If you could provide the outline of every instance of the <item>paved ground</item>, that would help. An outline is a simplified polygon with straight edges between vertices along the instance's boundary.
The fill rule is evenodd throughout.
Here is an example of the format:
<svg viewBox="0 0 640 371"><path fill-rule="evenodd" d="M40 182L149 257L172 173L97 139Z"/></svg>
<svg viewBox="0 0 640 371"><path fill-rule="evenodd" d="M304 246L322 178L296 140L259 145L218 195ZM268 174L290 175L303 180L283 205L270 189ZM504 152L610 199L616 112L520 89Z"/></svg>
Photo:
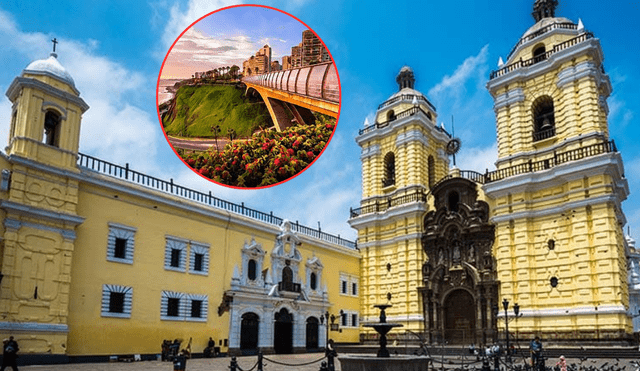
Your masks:
<svg viewBox="0 0 640 371"><path fill-rule="evenodd" d="M79 364L34 366L21 366L19 370L28 371L58 370L91 371L173 371L173 364L168 362L152 361L144 361L142 362L126 363L122 362L110 363ZM272 355L266 356L264 371L318 371L320 367L320 362L302 366L292 367L283 366L269 361L270 360L290 364L300 364L312 362L323 357L322 353L313 353L309 354L287 355ZM187 361L186 371L229 371L230 358L201 359L192 359ZM619 368L626 366L626 371L633 371L637 369L631 364L631 360L626 359L616 360L599 359L597 360L586 360L582 362L583 366L592 367L599 370L606 370L617 364ZM244 370L249 370L255 365L257 360L256 356L238 357L238 364ZM460 367L461 358L445 358L445 368L450 369ZM469 367L469 362L475 361L475 358L465 357L465 368ZM580 364L580 360L568 358L567 363L573 363ZM547 360L547 366L554 366L557 360ZM440 358L434 364L437 369L441 369ZM471 367L481 368L481 363L475 363ZM336 370L340 370L340 362L336 361ZM449 363L454 361L457 365ZM522 365L522 360L517 363Z"/></svg>

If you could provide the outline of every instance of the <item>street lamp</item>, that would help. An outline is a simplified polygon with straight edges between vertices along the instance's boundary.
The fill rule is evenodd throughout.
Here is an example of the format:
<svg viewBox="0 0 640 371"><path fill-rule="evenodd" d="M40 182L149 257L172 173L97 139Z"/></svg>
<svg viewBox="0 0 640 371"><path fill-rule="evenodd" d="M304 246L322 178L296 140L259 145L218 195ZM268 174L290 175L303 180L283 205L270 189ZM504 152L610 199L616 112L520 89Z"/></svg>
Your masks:
<svg viewBox="0 0 640 371"><path fill-rule="evenodd" d="M509 352L510 352L509 342L508 321L508 311L509 301L505 298L504 298L502 303L504 308L505 314L505 325L506 345L506 358L507 362L510 362L510 356Z"/></svg>

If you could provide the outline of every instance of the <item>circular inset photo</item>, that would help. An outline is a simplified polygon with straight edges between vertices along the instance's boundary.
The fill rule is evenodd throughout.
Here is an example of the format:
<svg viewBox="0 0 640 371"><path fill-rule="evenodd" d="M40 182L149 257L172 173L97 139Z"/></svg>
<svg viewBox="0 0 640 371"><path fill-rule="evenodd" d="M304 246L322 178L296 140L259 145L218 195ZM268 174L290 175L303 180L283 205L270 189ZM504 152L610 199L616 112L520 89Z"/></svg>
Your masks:
<svg viewBox="0 0 640 371"><path fill-rule="evenodd" d="M337 69L326 46L314 31L292 15L271 7L252 5L241 5L222 9L204 16L189 26L175 41L165 57L157 83L158 116L168 142L183 162L199 175L219 184L234 188L260 188L273 186L286 181L305 171L323 152L334 133L340 109L340 85Z"/></svg>

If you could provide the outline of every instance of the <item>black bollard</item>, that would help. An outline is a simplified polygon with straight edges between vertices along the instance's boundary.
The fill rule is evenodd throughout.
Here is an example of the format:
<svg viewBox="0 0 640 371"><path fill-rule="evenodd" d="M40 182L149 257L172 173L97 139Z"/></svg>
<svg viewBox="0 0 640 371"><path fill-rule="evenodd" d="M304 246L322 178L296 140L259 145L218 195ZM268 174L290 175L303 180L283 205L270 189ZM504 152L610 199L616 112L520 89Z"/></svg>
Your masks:
<svg viewBox="0 0 640 371"><path fill-rule="evenodd" d="M319 371L329 371L328 367L327 366L327 362L323 361L322 363L321 361L321 366Z"/></svg>
<svg viewBox="0 0 640 371"><path fill-rule="evenodd" d="M258 354L258 358L257 371L263 371L263 355L261 351Z"/></svg>
<svg viewBox="0 0 640 371"><path fill-rule="evenodd" d="M231 359L230 365L229 367L230 371L237 371L237 367L238 367L237 361L235 356L234 355Z"/></svg>
<svg viewBox="0 0 640 371"><path fill-rule="evenodd" d="M327 356L328 362L328 366L327 364L328 371L335 371L334 356L334 351L330 351Z"/></svg>

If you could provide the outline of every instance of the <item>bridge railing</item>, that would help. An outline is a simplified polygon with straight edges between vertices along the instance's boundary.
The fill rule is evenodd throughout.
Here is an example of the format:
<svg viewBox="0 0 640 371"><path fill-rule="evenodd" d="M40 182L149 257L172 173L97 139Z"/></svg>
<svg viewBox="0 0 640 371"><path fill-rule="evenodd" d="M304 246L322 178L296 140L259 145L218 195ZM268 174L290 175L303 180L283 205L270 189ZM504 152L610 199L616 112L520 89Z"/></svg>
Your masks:
<svg viewBox="0 0 640 371"><path fill-rule="evenodd" d="M340 103L340 89L337 71L333 62L324 62L319 64L263 74L247 76L242 79L243 82L249 83L300 95L307 96L335 103Z"/></svg>

